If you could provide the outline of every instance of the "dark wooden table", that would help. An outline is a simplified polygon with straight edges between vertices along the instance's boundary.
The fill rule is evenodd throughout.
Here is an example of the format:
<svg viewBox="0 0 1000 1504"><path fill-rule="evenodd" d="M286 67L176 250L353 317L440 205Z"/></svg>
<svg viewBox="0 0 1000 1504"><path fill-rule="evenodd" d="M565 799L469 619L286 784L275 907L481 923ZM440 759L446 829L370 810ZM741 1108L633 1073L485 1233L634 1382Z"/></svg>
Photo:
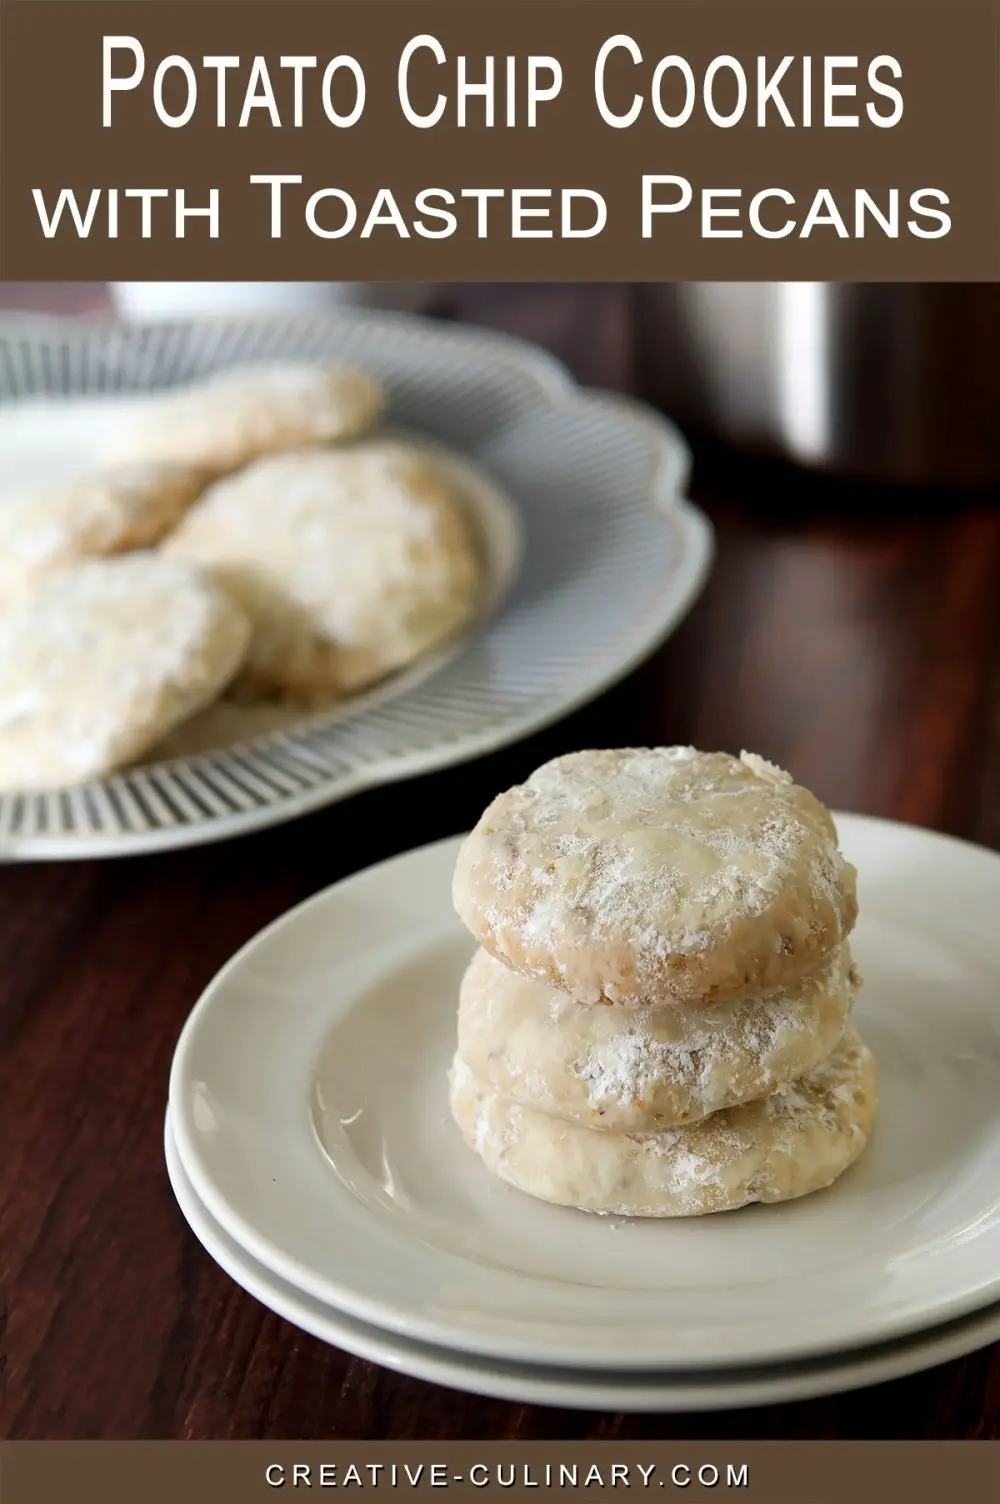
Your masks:
<svg viewBox="0 0 1000 1504"><path fill-rule="evenodd" d="M305 1337L246 1296L203 1254L174 1205L163 1170L161 1138L168 1066L177 1034L199 991L236 948L287 907L356 868L469 825L491 795L552 754L582 746L662 741L758 752L784 765L833 806L902 818L1000 847L1000 512L991 498L938 497L920 514L910 496L886 498L700 455L694 490L718 527L718 562L705 594L677 635L626 683L543 736L470 766L369 795L268 834L191 852L128 861L0 868L0 1014L5 1038L0 1089L0 1239L7 1314L3 1435L14 1438L191 1438L1000 1437L1000 1348L891 1385L822 1401L717 1415L639 1417L562 1411L483 1400L392 1375ZM464 288L457 312L549 344L589 383L627 388L633 379L627 294L609 288ZM6 287L5 303L71 311L101 306L100 289Z"/></svg>

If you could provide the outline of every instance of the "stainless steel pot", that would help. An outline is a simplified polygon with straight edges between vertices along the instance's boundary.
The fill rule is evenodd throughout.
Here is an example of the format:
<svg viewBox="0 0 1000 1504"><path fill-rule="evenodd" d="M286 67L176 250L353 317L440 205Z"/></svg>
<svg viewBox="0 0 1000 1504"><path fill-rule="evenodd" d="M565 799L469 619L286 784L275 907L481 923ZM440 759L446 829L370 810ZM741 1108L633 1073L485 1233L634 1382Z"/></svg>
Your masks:
<svg viewBox="0 0 1000 1504"><path fill-rule="evenodd" d="M679 422L740 447L764 452L808 466L863 479L937 484L979 484L1000 480L1000 285L964 285L775 283L761 284L696 284L636 286L638 355L646 393Z"/></svg>

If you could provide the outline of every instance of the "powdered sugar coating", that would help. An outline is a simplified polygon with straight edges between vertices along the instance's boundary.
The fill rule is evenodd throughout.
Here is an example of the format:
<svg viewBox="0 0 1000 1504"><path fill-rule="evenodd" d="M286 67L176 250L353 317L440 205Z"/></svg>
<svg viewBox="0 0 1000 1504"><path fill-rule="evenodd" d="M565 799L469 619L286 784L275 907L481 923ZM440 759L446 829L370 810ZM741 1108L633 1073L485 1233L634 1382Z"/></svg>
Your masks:
<svg viewBox="0 0 1000 1504"><path fill-rule="evenodd" d="M563 992L519 975L481 949L472 960L461 985L458 1025L458 1055L483 1085L527 1107L598 1130L617 1133L648 1133L699 1121L714 1112L767 1095L802 1076L832 1052L842 1036L860 982L846 942L790 990L759 999L737 999L708 1008L689 1006L625 1010L578 1003Z"/></svg>
<svg viewBox="0 0 1000 1504"><path fill-rule="evenodd" d="M134 761L171 729L218 694L236 671L249 641L249 623L229 597L186 566L143 552L112 559L87 561L51 578L26 600L0 614L0 788L23 789L74 784Z"/></svg>
<svg viewBox="0 0 1000 1504"><path fill-rule="evenodd" d="M702 753L688 746L577 752L554 760L492 802L460 850L452 889L457 913L484 947L517 971L568 991L579 1000L636 1006L679 1002L707 1004L740 996L758 996L789 987L845 939L857 919L856 873L838 852L835 827L829 812L788 774L752 754Z"/></svg>
<svg viewBox="0 0 1000 1504"><path fill-rule="evenodd" d="M151 546L169 532L204 488L209 478L206 472L190 465L155 461L116 465L57 483L5 496L0 502L0 603L9 604L28 595L44 578L89 557L104 557Z"/></svg>
<svg viewBox="0 0 1000 1504"><path fill-rule="evenodd" d="M171 460L196 464L220 472L232 470L264 454L308 444L340 442L363 434L377 421L385 401L380 384L369 374L349 364L277 362L235 366L185 386L172 388L149 399L124 419L106 458L110 460Z"/></svg>
<svg viewBox="0 0 1000 1504"><path fill-rule="evenodd" d="M834 1052L802 1080L771 1096L716 1114L694 1125L644 1136L600 1133L524 1107L484 1088L460 1060L454 1064L451 1079L451 1109L466 1141L494 1174L524 1192L543 1200L600 1214L658 1218L700 1216L760 1202L769 1203L794 1199L828 1187L858 1158L868 1140L876 1108L876 1065L869 1049L850 1028Z"/></svg>
<svg viewBox="0 0 1000 1504"><path fill-rule="evenodd" d="M322 700L352 693L408 663L446 639L471 615L477 601L482 572L461 501L425 454L400 442L369 441L341 450L307 449L269 456L211 487L164 546L169 554L208 569L245 609L253 624L253 641L239 681L241 688L255 694Z"/></svg>

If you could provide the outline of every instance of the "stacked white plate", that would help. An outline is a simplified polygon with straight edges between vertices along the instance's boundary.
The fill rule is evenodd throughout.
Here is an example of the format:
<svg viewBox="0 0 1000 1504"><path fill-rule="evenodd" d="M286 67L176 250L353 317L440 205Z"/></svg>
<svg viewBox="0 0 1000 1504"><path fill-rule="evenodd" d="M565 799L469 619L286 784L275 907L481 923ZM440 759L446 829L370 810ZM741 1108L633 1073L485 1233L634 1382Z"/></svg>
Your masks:
<svg viewBox="0 0 1000 1504"><path fill-rule="evenodd" d="M874 1136L861 1160L831 1190L784 1205L670 1223L602 1219L536 1202L494 1179L463 1143L447 1112L446 1071L454 1046L457 986L473 947L449 904L457 838L407 853L323 891L267 929L230 962L195 1007L179 1042L172 1072L166 1136L168 1171L183 1213L209 1254L252 1295L295 1325L328 1342L402 1372L481 1394L586 1408L691 1410L759 1404L850 1389L932 1366L1000 1339L1000 856L939 835L858 816L840 815L842 848L859 869L862 912L854 948L865 984L856 1008L880 1066L880 1108Z"/></svg>

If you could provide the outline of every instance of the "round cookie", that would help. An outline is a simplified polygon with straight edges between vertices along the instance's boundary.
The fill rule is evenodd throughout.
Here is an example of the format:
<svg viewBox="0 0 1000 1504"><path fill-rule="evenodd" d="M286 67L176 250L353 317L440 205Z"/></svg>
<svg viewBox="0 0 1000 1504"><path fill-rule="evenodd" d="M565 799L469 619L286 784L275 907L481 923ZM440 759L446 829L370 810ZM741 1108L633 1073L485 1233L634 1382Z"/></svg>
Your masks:
<svg viewBox="0 0 1000 1504"><path fill-rule="evenodd" d="M232 367L183 387L170 389L145 401L125 418L108 453L111 460L168 460L199 465L220 473L237 468L262 455L307 444L338 442L354 438L369 429L380 415L384 400L381 385L369 374L348 364L273 363Z"/></svg>
<svg viewBox="0 0 1000 1504"><path fill-rule="evenodd" d="M25 789L73 784L103 774L135 760L166 733L217 695L237 669L250 637L244 613L217 588L180 563L142 552L113 559L87 561L46 581L33 596L0 614L0 787Z"/></svg>
<svg viewBox="0 0 1000 1504"><path fill-rule="evenodd" d="M17 493L0 500L0 604L8 604L26 595L46 576L89 557L108 556L153 545L174 527L208 482L207 472L190 465L153 461L118 465L46 486Z"/></svg>
<svg viewBox="0 0 1000 1504"><path fill-rule="evenodd" d="M523 1107L480 1086L464 1064L456 1061L451 1080L451 1109L466 1141L492 1172L521 1191L545 1201L596 1213L640 1217L686 1217L732 1210L751 1203L791 1200L828 1187L856 1160L867 1142L876 1108L876 1065L870 1051L851 1028L833 1053L802 1080L769 1097L716 1114L695 1125L644 1136L599 1133Z"/></svg>
<svg viewBox="0 0 1000 1504"><path fill-rule="evenodd" d="M568 991L580 1001L638 1006L675 1003L704 1004L787 989L848 936L857 916L856 872L837 851L835 825L825 807L786 773L753 754L702 753L688 746L579 752L555 759L493 801L459 851L452 896L460 918L484 947L517 971Z"/></svg>
<svg viewBox="0 0 1000 1504"><path fill-rule="evenodd" d="M461 503L425 454L398 442L371 441L343 450L311 449L270 456L209 488L165 545L169 553L208 569L245 609L253 624L253 640L238 686L242 693L319 703L358 691L411 662L452 635L476 609L481 571Z"/></svg>
<svg viewBox="0 0 1000 1504"><path fill-rule="evenodd" d="M461 984L458 1023L458 1055L483 1086L524 1106L591 1128L614 1133L641 1134L697 1122L717 1111L760 1098L802 1077L833 1051L843 1035L860 980L846 942L791 990L759 999L736 999L711 1008L685 1007L625 1010L577 1003L568 994L513 972L482 949L474 956Z"/></svg>

